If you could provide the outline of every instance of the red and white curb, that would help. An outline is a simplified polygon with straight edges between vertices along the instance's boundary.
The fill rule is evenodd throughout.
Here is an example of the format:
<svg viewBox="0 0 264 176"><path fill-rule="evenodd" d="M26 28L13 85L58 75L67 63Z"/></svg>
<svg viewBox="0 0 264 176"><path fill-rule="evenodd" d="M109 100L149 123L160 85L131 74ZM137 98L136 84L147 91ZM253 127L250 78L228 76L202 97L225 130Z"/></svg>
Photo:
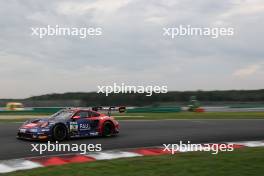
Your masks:
<svg viewBox="0 0 264 176"><path fill-rule="evenodd" d="M72 163L78 163L93 162L97 160L108 160L113 159L124 158L144 156L151 156L160 155L171 154L171 152L165 150L161 147L154 147L150 148L141 148L122 150L117 150L97 152L85 154L71 154L52 156L48 156L29 158L20 159L16 159L0 161L0 173L6 173L21 170L31 169L35 168L51 166L62 165ZM233 142L221 143L224 144L234 144L234 148L255 147L264 147L264 141L245 141L243 142ZM185 150L179 150L178 152L190 152Z"/></svg>

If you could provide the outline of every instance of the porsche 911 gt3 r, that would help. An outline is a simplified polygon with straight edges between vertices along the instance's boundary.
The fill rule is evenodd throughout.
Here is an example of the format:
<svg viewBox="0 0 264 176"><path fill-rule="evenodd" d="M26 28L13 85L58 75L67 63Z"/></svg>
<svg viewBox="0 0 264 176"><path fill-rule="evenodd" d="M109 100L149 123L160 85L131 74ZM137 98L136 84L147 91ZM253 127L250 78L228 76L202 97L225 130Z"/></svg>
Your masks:
<svg viewBox="0 0 264 176"><path fill-rule="evenodd" d="M61 110L54 114L49 118L35 119L27 121L20 127L17 134L17 138L22 139L41 140L50 139L60 141L70 138L82 137L95 136L111 136L119 133L119 124L112 116L101 113L88 109L81 109L77 108L73 109L69 108L70 109L65 109Z"/></svg>

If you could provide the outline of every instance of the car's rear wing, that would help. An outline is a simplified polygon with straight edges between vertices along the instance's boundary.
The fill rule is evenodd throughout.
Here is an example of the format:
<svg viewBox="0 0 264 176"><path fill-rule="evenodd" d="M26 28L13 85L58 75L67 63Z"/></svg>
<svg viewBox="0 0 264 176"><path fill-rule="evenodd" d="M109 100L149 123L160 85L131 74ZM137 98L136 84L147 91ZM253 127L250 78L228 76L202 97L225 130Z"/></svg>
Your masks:
<svg viewBox="0 0 264 176"><path fill-rule="evenodd" d="M117 107L113 106L107 107L98 106L96 107L92 107L93 112L94 111L107 112L108 115L111 116L111 113L114 112L122 113L126 112L126 107L124 106Z"/></svg>

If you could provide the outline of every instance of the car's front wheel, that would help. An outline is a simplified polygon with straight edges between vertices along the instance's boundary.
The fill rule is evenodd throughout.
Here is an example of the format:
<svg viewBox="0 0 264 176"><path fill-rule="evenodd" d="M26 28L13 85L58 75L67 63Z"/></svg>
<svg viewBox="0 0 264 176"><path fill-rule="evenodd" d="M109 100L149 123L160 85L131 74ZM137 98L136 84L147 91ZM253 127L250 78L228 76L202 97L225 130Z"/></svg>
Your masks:
<svg viewBox="0 0 264 176"><path fill-rule="evenodd" d="M53 128L52 135L53 140L58 141L62 141L66 139L67 137L67 129L64 125L58 124L60 125L57 125Z"/></svg>

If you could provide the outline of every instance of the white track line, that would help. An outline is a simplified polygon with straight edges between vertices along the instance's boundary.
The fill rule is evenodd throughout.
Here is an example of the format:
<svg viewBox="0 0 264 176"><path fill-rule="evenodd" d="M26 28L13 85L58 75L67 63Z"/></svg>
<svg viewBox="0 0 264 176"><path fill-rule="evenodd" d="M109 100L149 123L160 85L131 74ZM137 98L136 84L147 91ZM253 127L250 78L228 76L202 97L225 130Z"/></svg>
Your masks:
<svg viewBox="0 0 264 176"><path fill-rule="evenodd" d="M7 160L0 163L0 173L4 173L11 172L19 170L34 169L32 168L44 167L38 163L23 159L16 159L14 160Z"/></svg>
<svg viewBox="0 0 264 176"><path fill-rule="evenodd" d="M135 153L131 152L115 151L111 151L107 152L101 152L93 153L86 155L86 156L94 158L97 160L107 160L111 159L124 158L133 157L142 156L142 155Z"/></svg>

